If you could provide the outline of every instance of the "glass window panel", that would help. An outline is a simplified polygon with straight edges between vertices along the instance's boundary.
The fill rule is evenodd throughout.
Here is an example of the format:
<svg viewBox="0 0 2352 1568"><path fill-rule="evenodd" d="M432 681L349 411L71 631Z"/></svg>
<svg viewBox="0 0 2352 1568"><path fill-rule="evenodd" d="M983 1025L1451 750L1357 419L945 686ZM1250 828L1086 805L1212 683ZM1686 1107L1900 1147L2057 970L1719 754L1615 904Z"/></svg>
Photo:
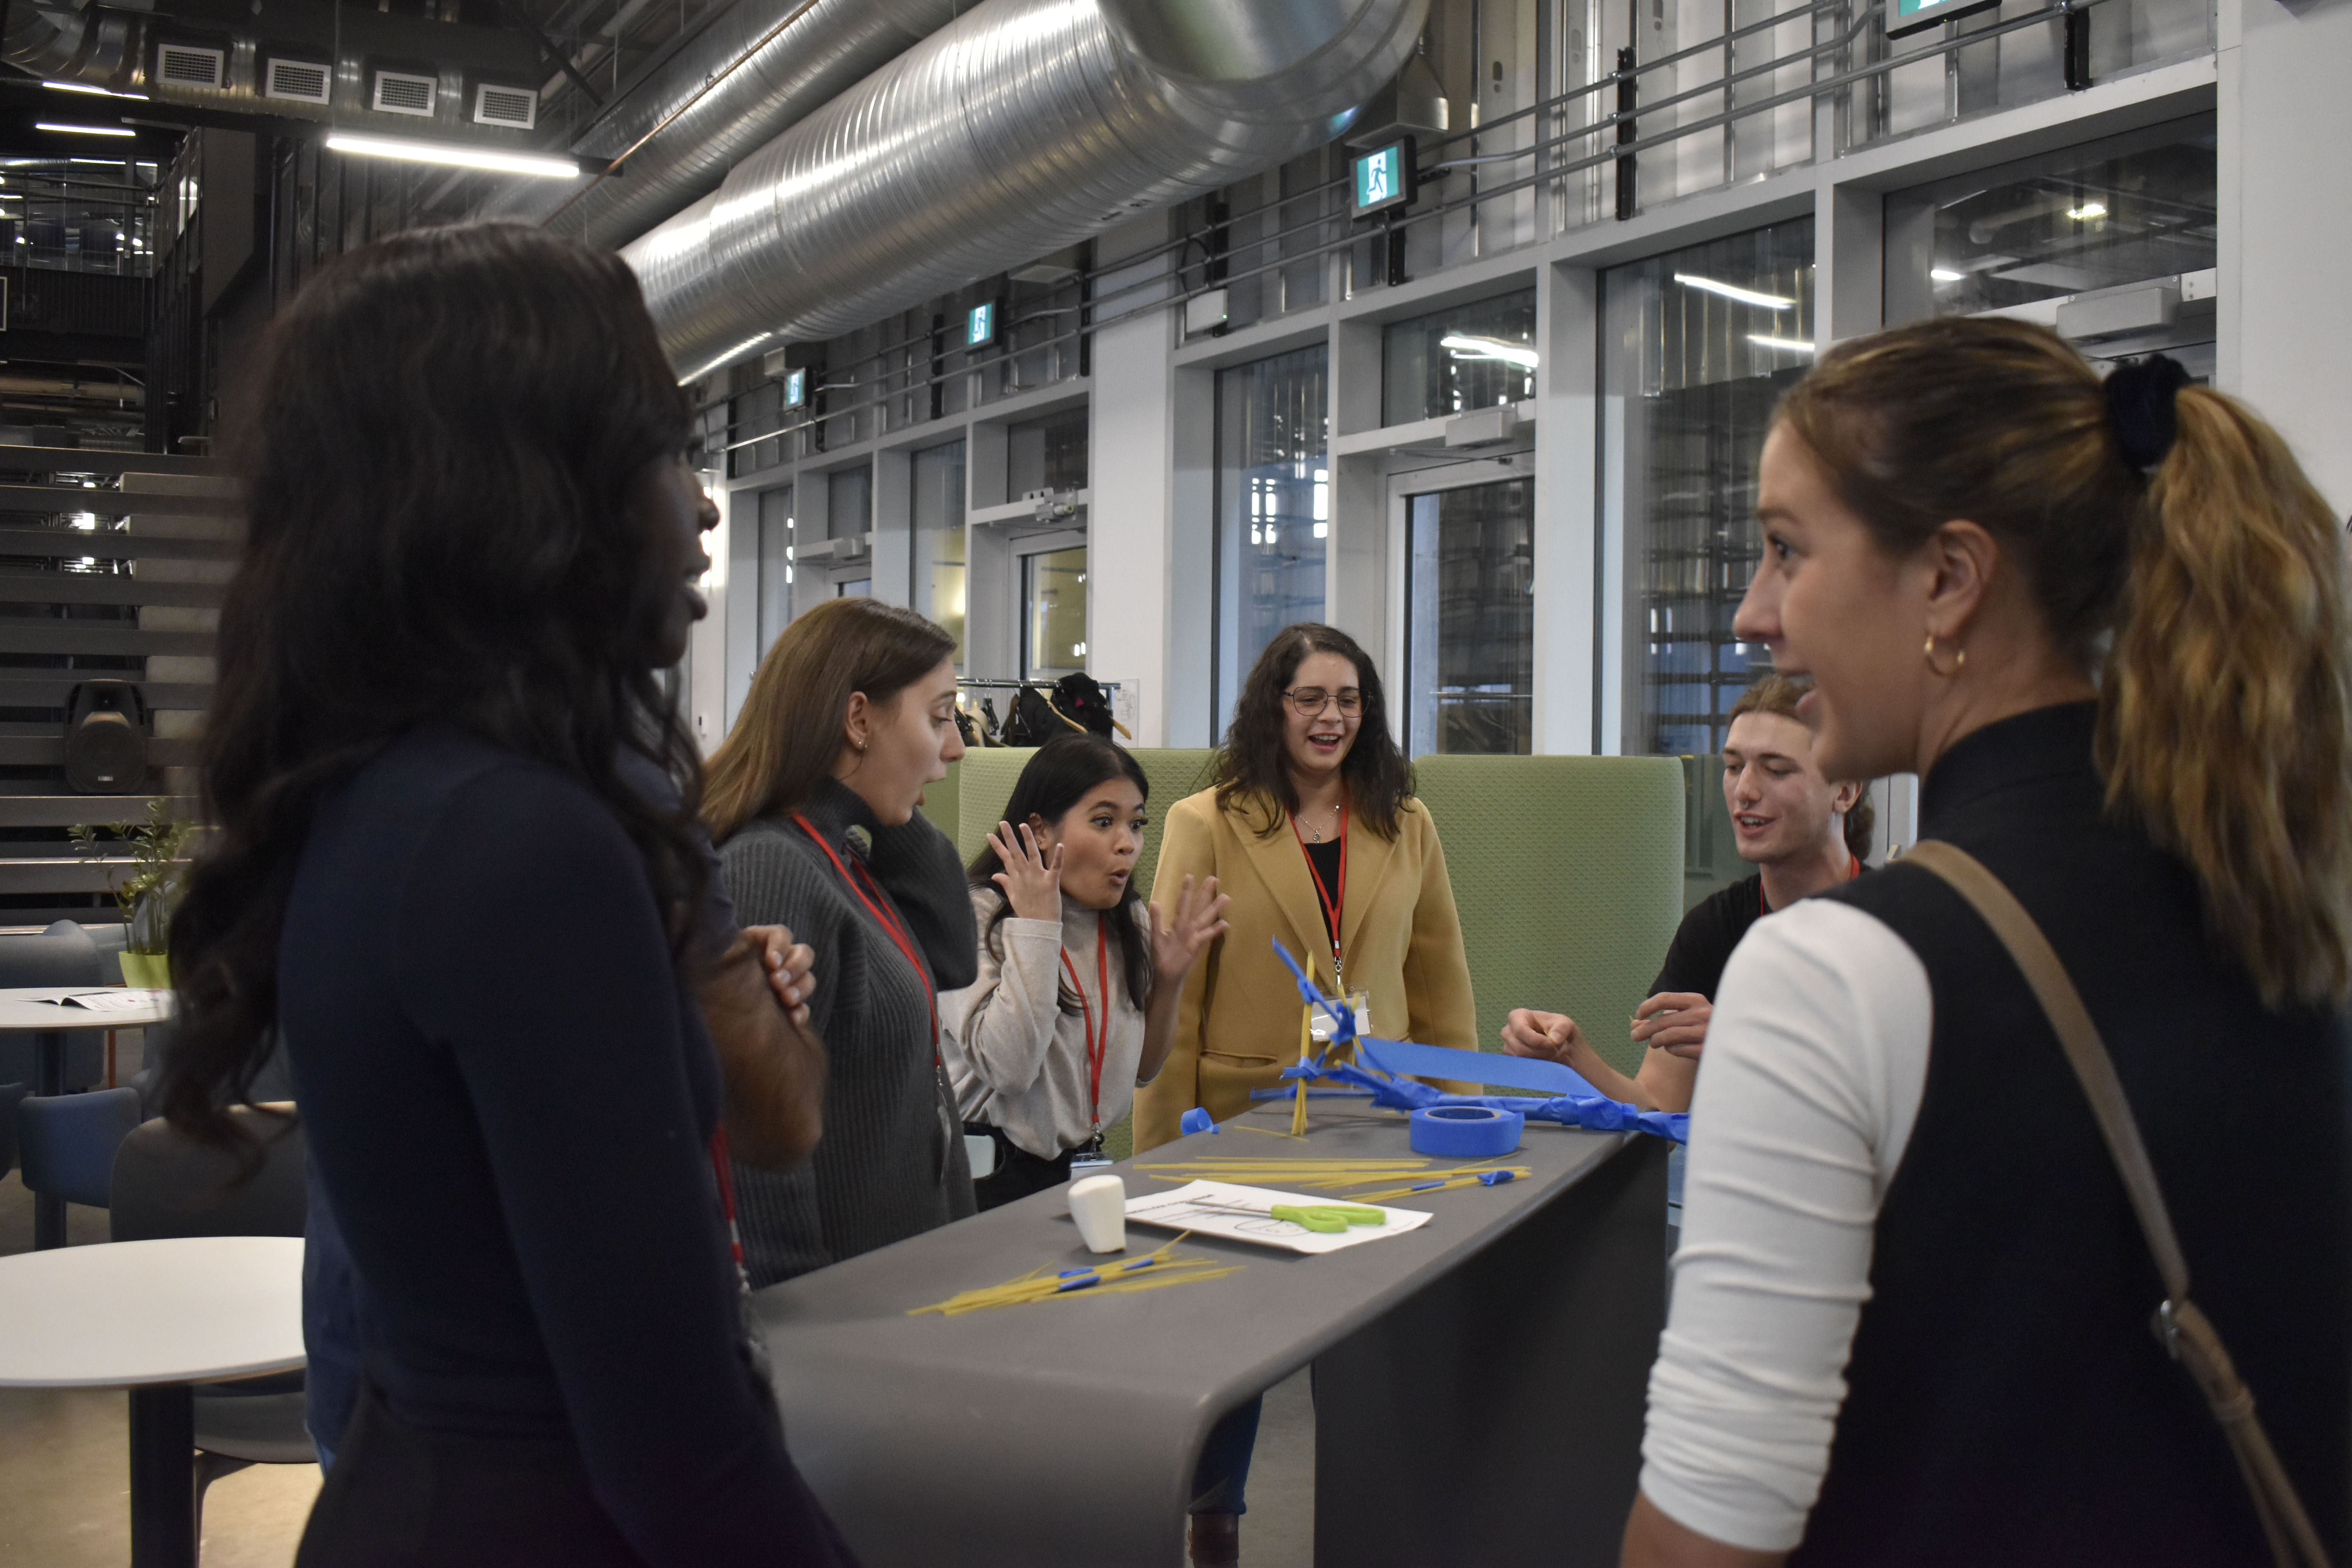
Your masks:
<svg viewBox="0 0 2352 1568"><path fill-rule="evenodd" d="M1055 680L1069 673L1086 670L1087 547L1080 545L1022 556L1023 595L1023 679Z"/></svg>
<svg viewBox="0 0 2352 1568"><path fill-rule="evenodd" d="M1769 657L1736 640L1731 621L1761 552L1755 511L1756 468L1776 399L1811 365L1814 343L1812 225L1808 217L1603 272L1603 491L1622 529L1623 620L1622 741L1627 753L1710 755L1721 748L1727 707Z"/></svg>
<svg viewBox="0 0 2352 1568"><path fill-rule="evenodd" d="M1286 625L1324 618L1325 563L1331 513L1328 441L1327 349L1319 345L1219 372L1217 385L1217 454L1215 726L1223 733L1242 679L1265 647Z"/></svg>
<svg viewBox="0 0 2352 1568"><path fill-rule="evenodd" d="M1408 579L1406 748L1414 754L1527 754L1531 752L1533 479L1520 479L1411 497Z"/></svg>
<svg viewBox="0 0 2352 1568"><path fill-rule="evenodd" d="M1084 406L1006 427L1007 501L1018 500L1036 490L1066 491L1085 488L1087 481L1088 413Z"/></svg>
<svg viewBox="0 0 2352 1568"><path fill-rule="evenodd" d="M757 531L757 637L762 655L791 619L794 544L793 488L788 484L759 492L753 523Z"/></svg>
<svg viewBox="0 0 2352 1568"><path fill-rule="evenodd" d="M1383 426L1403 424L1532 398L1538 361L1535 341L1537 305L1535 289L1529 289L1390 324L1383 331Z"/></svg>
<svg viewBox="0 0 2352 1568"><path fill-rule="evenodd" d="M858 468L828 475L827 539L851 538L870 531L872 524L872 483L870 468Z"/></svg>
<svg viewBox="0 0 2352 1568"><path fill-rule="evenodd" d="M870 577L842 582L836 584L835 596L842 598L871 598L872 584Z"/></svg>
<svg viewBox="0 0 2352 1568"><path fill-rule="evenodd" d="M966 447L961 441L918 452L913 462L913 605L955 638L954 661L960 670L964 665L968 588L965 527Z"/></svg>
<svg viewBox="0 0 2352 1568"><path fill-rule="evenodd" d="M1886 203L1886 318L1892 324L1937 316L2013 310L2074 331L2056 304L2074 296L2153 281L2167 288L2216 266L2218 245L2217 139L2214 118L2201 115L1892 195ZM2117 328L2112 319L2096 336L2078 335L2078 347L2100 360L2200 347L2180 356L2195 374L2211 374L2217 315L2210 289L2192 288L2159 301L2134 325Z"/></svg>

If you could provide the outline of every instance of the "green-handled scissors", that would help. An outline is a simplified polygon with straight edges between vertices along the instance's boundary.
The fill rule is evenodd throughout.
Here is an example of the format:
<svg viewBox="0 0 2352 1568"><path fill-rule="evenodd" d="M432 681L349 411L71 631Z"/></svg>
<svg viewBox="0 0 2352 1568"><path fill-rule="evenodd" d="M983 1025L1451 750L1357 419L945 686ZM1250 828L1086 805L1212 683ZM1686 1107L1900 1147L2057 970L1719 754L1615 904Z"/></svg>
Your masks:
<svg viewBox="0 0 2352 1568"><path fill-rule="evenodd" d="M1335 1204L1308 1205L1276 1205L1268 1211L1273 1218L1296 1224L1311 1232L1328 1234L1342 1234L1352 1226L1375 1226L1385 1224L1385 1212L1380 1208Z"/></svg>

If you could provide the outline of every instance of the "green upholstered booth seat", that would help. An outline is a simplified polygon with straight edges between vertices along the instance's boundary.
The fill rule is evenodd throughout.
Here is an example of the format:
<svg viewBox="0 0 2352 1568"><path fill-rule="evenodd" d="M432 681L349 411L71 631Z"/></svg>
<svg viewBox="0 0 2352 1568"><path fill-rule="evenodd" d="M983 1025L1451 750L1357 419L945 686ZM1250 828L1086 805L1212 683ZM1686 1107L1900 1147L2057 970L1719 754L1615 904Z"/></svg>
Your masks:
<svg viewBox="0 0 2352 1568"><path fill-rule="evenodd" d="M1565 1013L1578 1019L1597 1052L1622 1071L1635 1071L1643 1050L1628 1035L1632 1011L1646 995L1684 911L1685 771L1678 759L1638 757L1511 757L1431 755L1417 759L1418 792L1437 825L1464 929L1483 1049L1500 1050L1499 1031L1510 1009L1524 1006Z"/></svg>
<svg viewBox="0 0 2352 1568"><path fill-rule="evenodd" d="M949 763L947 776L943 781L926 785L921 810L925 816L953 839L959 832L958 807L961 764L961 761Z"/></svg>
<svg viewBox="0 0 2352 1568"><path fill-rule="evenodd" d="M969 750L950 769L957 805L955 824L940 823L954 836L960 855L968 862L983 848L989 833L1003 817L1003 810L1021 772L1034 753L1034 748L983 748ZM1150 897L1166 811L1175 802L1209 785L1214 753L1211 749L1131 748L1149 782L1149 823L1139 856L1134 882L1145 898ZM1117 1125L1105 1131L1106 1146L1113 1159L1124 1159L1132 1152L1131 1119L1123 1117Z"/></svg>

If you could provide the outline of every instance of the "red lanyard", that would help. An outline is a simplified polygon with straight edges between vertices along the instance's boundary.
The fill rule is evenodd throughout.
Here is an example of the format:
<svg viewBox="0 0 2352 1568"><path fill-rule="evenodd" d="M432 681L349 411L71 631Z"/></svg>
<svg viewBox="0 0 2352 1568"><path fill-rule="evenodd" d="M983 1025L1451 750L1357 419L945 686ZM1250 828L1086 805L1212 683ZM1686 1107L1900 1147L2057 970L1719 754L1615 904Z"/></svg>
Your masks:
<svg viewBox="0 0 2352 1568"><path fill-rule="evenodd" d="M1099 1031L1095 1026L1089 999L1082 985L1066 948L1060 952L1061 966L1080 1000L1089 1069L1090 1112L1093 1134L1100 1137L1099 1103L1100 1082L1107 1052L1111 1007L1108 965L1108 934L1098 915L1097 931L1098 973L1098 994L1105 1005Z"/></svg>
<svg viewBox="0 0 2352 1568"><path fill-rule="evenodd" d="M1307 854L1306 840L1299 833L1296 818L1292 818L1294 836L1299 843L1328 922L1333 954L1335 989L1344 995L1340 932L1347 883L1348 853L1347 837L1349 810L1344 805L1340 810L1339 823L1339 865L1336 894L1326 883L1311 854Z"/></svg>
<svg viewBox="0 0 2352 1568"><path fill-rule="evenodd" d="M929 1010L935 1061L938 1066L937 1044L939 1030L935 992L929 974L919 956L911 938L881 898L881 892L861 863L855 878L824 837L800 813L793 813L793 821L809 836L901 952L924 988Z"/></svg>
<svg viewBox="0 0 2352 1568"><path fill-rule="evenodd" d="M730 1166L727 1131L723 1121L714 1133L709 1148L728 1232L731 1255L743 1288L749 1289L748 1273L738 1224Z"/></svg>

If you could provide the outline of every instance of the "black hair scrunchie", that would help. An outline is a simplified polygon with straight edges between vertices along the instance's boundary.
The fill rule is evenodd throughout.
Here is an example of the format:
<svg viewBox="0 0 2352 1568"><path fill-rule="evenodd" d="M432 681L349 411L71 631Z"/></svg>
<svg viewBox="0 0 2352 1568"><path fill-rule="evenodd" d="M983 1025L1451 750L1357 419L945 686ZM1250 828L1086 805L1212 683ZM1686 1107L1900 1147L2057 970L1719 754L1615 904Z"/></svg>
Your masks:
<svg viewBox="0 0 2352 1568"><path fill-rule="evenodd" d="M2104 386L2109 427L2126 463L2144 474L2159 465L2175 442L2178 431L2176 399L2178 391L2194 379L2186 368L2169 356L2157 354L2120 364L2107 376Z"/></svg>

